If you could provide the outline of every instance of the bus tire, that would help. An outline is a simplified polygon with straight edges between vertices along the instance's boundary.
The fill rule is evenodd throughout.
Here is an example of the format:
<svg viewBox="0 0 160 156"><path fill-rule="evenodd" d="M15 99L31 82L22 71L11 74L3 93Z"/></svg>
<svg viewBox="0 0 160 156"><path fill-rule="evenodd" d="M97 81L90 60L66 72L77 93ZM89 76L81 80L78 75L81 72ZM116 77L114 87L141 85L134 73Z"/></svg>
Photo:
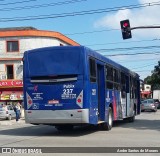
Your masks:
<svg viewBox="0 0 160 156"><path fill-rule="evenodd" d="M101 126L102 130L107 130L108 131L112 129L113 123L113 112L111 107L109 107L108 114L107 122L102 123Z"/></svg>
<svg viewBox="0 0 160 156"><path fill-rule="evenodd" d="M135 120L136 108L134 106L133 116L128 118L128 122L134 122Z"/></svg>

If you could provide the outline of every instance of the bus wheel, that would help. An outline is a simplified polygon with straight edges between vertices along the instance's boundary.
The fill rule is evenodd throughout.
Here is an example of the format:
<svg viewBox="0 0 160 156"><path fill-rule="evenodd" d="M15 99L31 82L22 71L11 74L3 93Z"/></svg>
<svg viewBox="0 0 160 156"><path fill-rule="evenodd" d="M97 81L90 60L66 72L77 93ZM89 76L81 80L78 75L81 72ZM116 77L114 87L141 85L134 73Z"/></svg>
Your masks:
<svg viewBox="0 0 160 156"><path fill-rule="evenodd" d="M109 107L108 116L107 122L101 124L101 127L103 130L107 130L108 131L112 129L113 123L113 114L112 109L113 108Z"/></svg>
<svg viewBox="0 0 160 156"><path fill-rule="evenodd" d="M128 118L128 122L134 122L135 120L135 114L136 110L134 108L133 115L133 116Z"/></svg>

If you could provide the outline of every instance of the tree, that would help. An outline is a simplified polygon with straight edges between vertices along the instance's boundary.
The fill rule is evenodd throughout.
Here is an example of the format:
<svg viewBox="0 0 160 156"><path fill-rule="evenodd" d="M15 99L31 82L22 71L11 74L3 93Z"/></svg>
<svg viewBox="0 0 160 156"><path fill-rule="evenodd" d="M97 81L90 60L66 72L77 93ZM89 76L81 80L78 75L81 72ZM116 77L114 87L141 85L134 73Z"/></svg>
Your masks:
<svg viewBox="0 0 160 156"><path fill-rule="evenodd" d="M153 72L152 70L152 75L151 76L147 76L144 80L144 83L149 84L152 86L152 90L159 89L160 89L160 61L158 61L158 65L155 66Z"/></svg>

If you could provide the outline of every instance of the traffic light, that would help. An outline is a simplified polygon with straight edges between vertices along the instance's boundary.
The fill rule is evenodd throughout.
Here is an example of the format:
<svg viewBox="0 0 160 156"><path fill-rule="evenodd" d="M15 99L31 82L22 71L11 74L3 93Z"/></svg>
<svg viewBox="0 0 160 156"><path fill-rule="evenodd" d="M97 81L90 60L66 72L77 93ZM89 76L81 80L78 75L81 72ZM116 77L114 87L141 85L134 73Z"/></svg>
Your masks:
<svg viewBox="0 0 160 156"><path fill-rule="evenodd" d="M129 20L122 20L124 21L120 21L121 28L122 34L123 39L127 39L132 38L132 36L130 26Z"/></svg>

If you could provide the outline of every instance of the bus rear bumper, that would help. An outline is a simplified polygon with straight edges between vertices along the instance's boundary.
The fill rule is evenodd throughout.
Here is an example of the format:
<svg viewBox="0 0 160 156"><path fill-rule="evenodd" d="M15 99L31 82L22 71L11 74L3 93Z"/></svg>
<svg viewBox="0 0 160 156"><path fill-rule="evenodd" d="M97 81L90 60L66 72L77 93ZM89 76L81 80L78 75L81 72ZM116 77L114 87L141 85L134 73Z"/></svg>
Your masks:
<svg viewBox="0 0 160 156"><path fill-rule="evenodd" d="M89 110L87 109L76 109L72 110L25 110L25 119L26 123L39 124L50 124L54 125L61 124L88 124L89 122Z"/></svg>

